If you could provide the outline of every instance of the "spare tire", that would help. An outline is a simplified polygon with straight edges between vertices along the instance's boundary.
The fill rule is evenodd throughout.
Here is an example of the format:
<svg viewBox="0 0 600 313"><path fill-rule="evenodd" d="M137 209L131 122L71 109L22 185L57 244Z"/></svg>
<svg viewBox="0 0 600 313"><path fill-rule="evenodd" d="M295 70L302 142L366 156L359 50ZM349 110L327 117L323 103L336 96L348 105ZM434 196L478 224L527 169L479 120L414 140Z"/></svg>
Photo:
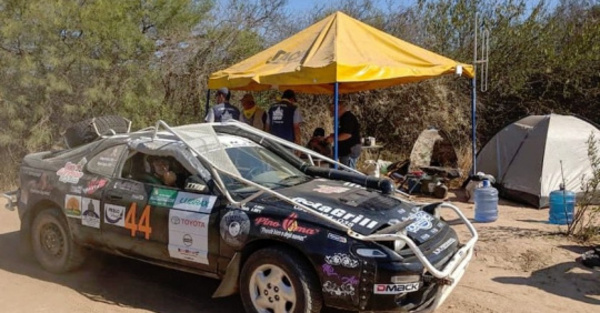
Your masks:
<svg viewBox="0 0 600 313"><path fill-rule="evenodd" d="M88 119L74 124L66 130L64 136L65 142L68 148L73 148L99 139L101 135L106 135L122 133L129 133L130 123L127 119L122 117L113 115L108 115Z"/></svg>

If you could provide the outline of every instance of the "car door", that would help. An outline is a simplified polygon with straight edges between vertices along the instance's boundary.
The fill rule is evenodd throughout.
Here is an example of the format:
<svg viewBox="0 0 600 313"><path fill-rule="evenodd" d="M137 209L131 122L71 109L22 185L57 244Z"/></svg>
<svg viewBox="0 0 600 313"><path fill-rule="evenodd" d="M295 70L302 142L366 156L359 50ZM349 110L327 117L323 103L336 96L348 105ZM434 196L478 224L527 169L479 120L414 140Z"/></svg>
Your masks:
<svg viewBox="0 0 600 313"><path fill-rule="evenodd" d="M115 175L116 170L123 155L126 150L126 146L121 144L106 148L90 158L83 170L83 174L77 183L71 186L65 197L66 208L77 207L80 214L76 214L71 210L67 210L67 217L78 217L72 220L79 226L75 228L75 235L78 239L86 244L103 245L101 233L102 218L101 209L101 201L103 192L111 182Z"/></svg>
<svg viewBox="0 0 600 313"><path fill-rule="evenodd" d="M139 175L125 174L118 178L106 189L103 199L104 221L103 236L111 248L128 255L161 262L179 264L207 271L216 271L216 262L209 262L213 251L218 252L218 237L216 238L217 246L209 248L210 229L215 228L216 218L211 217L212 209L216 204L217 197L206 193L206 185L199 179L180 179L181 183L176 186L166 186L159 183L146 181ZM136 153L125 162L125 169L131 164L143 164L147 155ZM186 172L176 174L194 177L196 176ZM183 166L174 166L180 171ZM177 162L173 157L170 162Z"/></svg>

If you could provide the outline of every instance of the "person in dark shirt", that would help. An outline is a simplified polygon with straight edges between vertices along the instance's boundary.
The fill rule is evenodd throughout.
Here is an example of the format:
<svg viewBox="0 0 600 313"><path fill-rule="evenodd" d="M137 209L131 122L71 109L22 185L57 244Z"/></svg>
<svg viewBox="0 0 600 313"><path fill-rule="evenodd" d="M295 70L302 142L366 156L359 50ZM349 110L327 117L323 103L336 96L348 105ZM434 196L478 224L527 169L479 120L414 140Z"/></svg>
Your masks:
<svg viewBox="0 0 600 313"><path fill-rule="evenodd" d="M331 145L326 139L325 134L325 130L319 127L314 130L313 135L309 142L307 143L306 147L310 149L327 157L332 158L332 150Z"/></svg>
<svg viewBox="0 0 600 313"><path fill-rule="evenodd" d="M267 113L267 121L265 130L276 136L294 143L301 145L301 133L300 124L302 121L302 117L299 108L295 105L296 99L294 91L289 89L284 91L281 101L271 105Z"/></svg>
<svg viewBox="0 0 600 313"><path fill-rule="evenodd" d="M355 115L351 112L348 104L344 102L340 102L338 112L339 121L338 128L338 150L339 162L352 168L356 169L357 162L362 150L360 131L360 124ZM334 143L334 134L332 134L326 139L330 143ZM334 113L334 106L330 105L330 111L333 116Z"/></svg>
<svg viewBox="0 0 600 313"><path fill-rule="evenodd" d="M215 122L224 122L230 119L240 120L240 110L236 107L230 104L229 102L231 95L229 89L224 87L217 90L216 99L217 104L212 107L206 114L205 121L210 123Z"/></svg>

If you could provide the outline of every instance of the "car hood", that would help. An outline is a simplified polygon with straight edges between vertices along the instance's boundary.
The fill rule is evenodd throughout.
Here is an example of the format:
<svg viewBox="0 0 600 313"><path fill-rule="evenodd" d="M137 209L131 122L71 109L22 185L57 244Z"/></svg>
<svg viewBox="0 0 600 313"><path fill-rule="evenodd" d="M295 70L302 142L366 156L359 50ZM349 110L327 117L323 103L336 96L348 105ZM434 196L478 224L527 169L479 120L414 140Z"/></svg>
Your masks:
<svg viewBox="0 0 600 313"><path fill-rule="evenodd" d="M277 191L291 198L294 202L311 208L324 215L332 218L350 227L353 231L365 235L372 234L381 229L396 223L408 220L415 220L406 229L408 234L415 242L420 243L426 241L447 225L433 216L421 210L419 206L413 203L403 201L376 191L367 190L359 185L347 182L322 179L316 179L309 182Z"/></svg>

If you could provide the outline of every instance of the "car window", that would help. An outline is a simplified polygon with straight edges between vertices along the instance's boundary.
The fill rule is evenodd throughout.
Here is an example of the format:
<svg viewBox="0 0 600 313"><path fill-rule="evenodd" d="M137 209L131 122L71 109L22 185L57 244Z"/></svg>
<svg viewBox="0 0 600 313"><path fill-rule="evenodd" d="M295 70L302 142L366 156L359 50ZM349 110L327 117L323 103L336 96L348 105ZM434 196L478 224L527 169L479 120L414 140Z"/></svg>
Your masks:
<svg viewBox="0 0 600 313"><path fill-rule="evenodd" d="M87 169L89 172L105 176L112 176L126 147L125 145L118 145L104 150L92 158L87 164Z"/></svg>
<svg viewBox="0 0 600 313"><path fill-rule="evenodd" d="M191 174L186 170L184 166L173 157L169 156L159 156L140 153L133 153L127 160L123 167L122 177L135 180L147 184L160 185L184 189L187 181Z"/></svg>

